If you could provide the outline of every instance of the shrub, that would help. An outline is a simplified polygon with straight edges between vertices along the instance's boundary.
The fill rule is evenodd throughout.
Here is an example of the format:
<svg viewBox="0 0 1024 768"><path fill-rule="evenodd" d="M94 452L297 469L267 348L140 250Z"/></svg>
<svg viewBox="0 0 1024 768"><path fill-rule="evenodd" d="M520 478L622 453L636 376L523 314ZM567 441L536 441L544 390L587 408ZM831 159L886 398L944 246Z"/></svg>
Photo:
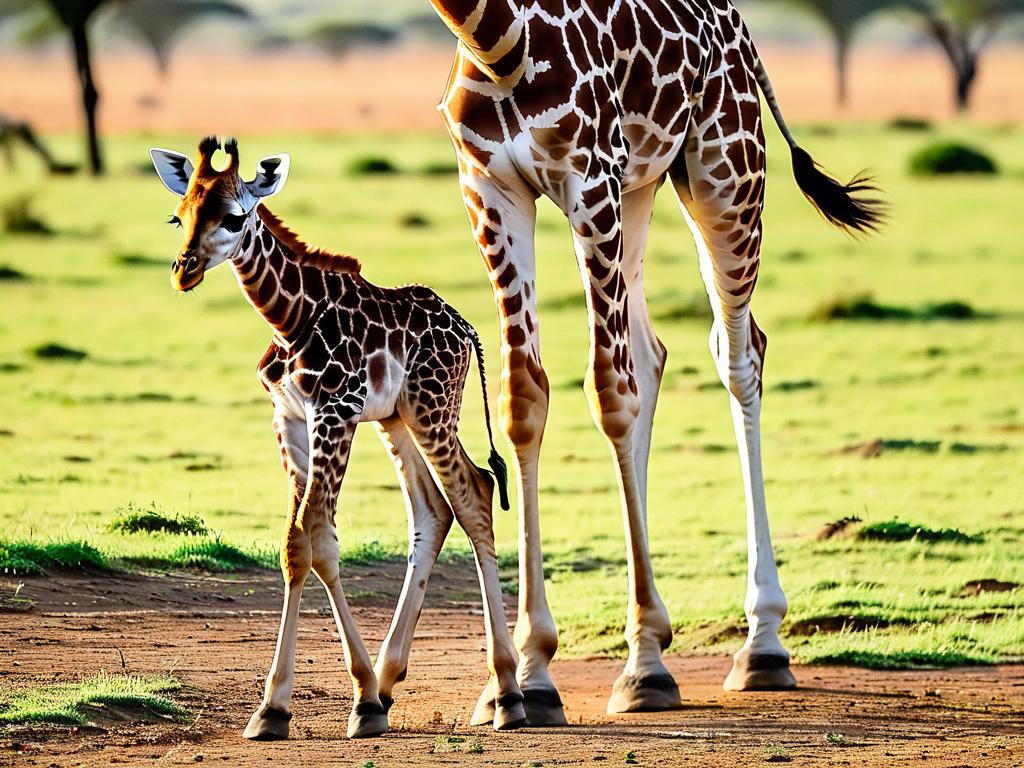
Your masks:
<svg viewBox="0 0 1024 768"><path fill-rule="evenodd" d="M941 142L926 146L912 156L910 162L910 172L916 175L929 176L964 174L995 175L998 171L996 164L989 156L974 148L954 142Z"/></svg>

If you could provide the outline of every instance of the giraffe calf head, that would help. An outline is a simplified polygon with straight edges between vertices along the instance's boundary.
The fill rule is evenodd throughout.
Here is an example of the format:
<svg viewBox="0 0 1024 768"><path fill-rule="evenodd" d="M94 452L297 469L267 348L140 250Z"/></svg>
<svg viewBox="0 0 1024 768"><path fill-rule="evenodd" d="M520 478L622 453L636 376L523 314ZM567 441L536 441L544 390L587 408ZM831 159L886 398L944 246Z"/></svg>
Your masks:
<svg viewBox="0 0 1024 768"><path fill-rule="evenodd" d="M183 244L172 265L172 286L179 291L189 291L201 283L207 270L230 258L237 250L242 240L244 230L254 222L256 208L261 199L275 194L283 188L291 161L287 154L266 157L259 162L256 178L248 182L242 180L238 168L238 145L232 138L223 145L228 161L219 171L213 167L212 157L221 147L220 140L207 136L198 145L198 167L194 167L185 155L165 149L151 149L150 154L158 175L165 187L181 198L168 222L183 230Z"/></svg>

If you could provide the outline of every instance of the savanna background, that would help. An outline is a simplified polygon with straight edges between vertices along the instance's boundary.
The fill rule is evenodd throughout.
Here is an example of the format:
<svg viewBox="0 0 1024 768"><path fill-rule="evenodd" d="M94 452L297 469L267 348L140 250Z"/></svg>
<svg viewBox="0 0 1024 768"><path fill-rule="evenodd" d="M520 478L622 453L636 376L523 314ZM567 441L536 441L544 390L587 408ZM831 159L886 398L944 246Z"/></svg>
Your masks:
<svg viewBox="0 0 1024 768"><path fill-rule="evenodd" d="M18 661L17 632L61 607L59 598L32 598L34 585L61 583L72 605L81 579L187 577L224 584L275 568L287 487L270 427L271 406L253 371L270 333L244 301L228 268L217 270L190 296L173 293L167 278L179 233L164 223L175 202L157 181L146 153L154 145L191 153L200 134L237 135L244 169L275 151L293 155L289 186L269 206L307 240L360 256L374 283L427 282L466 314L484 337L495 397L497 328L490 290L467 227L449 143L434 109L451 66L453 42L423 0L206 2L202 0L10 1L0 3L0 381L0 562L4 660ZM781 575L791 606L783 637L798 663L892 670L1007 664L1024 657L1024 327L1021 201L1024 183L1024 5L1010 0L834 2L740 1L796 137L826 166L844 179L867 167L887 193L892 215L882 234L859 242L832 231L820 221L792 183L785 144L771 125L766 245L754 310L769 339L762 424L768 500ZM742 491L728 404L706 348L710 318L691 239L669 189L657 203L646 270L651 311L670 356L651 451L649 521L655 570L676 631L672 652L716 658L742 643L746 553ZM551 204L542 203L538 234L542 349L553 392L541 472L541 505L549 599L561 632L560 659L624 657L625 557L614 465L590 418L581 388L587 353L585 307L566 224ZM0 736L21 747L26 733L92 722L88 686L111 686L175 719L195 696L186 661L173 671L153 661L147 677L90 677L83 668L0 673ZM392 465L369 428L359 437L338 510L344 564L355 574L395 573L396 579L354 590L356 602L391 604L402 569L407 525ZM472 456L486 455L480 396L471 381L461 431ZM496 532L509 594L516 593L515 514L497 514ZM465 536L450 535L443 567L472 574ZM259 641L261 675L273 649L271 629ZM435 741L428 754L463 749Z"/></svg>

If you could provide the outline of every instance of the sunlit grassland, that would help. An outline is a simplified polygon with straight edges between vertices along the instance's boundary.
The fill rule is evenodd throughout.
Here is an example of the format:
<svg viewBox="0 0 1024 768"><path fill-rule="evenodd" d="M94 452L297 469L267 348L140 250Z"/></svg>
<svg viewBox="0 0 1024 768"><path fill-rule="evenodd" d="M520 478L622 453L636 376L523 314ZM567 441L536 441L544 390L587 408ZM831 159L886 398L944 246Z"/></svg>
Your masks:
<svg viewBox="0 0 1024 768"><path fill-rule="evenodd" d="M185 712L163 694L181 689L180 681L166 676L141 676L101 674L80 682L42 686L20 690L7 690L0 687L0 726L29 723L50 723L82 726L97 717L103 717L107 708L114 707L122 711L118 716L123 719L126 712L139 719L182 717Z"/></svg>
<svg viewBox="0 0 1024 768"><path fill-rule="evenodd" d="M938 132L983 146L1003 167L998 178L931 180L907 176L906 158L935 135L865 126L806 128L798 134L815 157L842 176L872 168L892 200L892 220L883 235L859 243L829 230L803 200L789 176L787 157L773 137L765 247L754 312L769 337L762 425L768 501L792 629L803 628L787 642L804 659L977 662L1024 655L1024 589L960 597L964 583L982 578L1024 584L1024 326L1021 197L1024 192L1024 131L963 125ZM244 301L227 266L219 269L191 296L171 292L167 270L180 234L163 223L175 202L146 167L149 145L192 151L197 136L159 136L110 139L110 178L43 179L24 157L0 201L30 194L32 210L57 232L53 237L0 234L0 261L31 279L0 282L0 377L5 405L0 413L0 539L84 539L112 557L161 557L180 549L183 537L110 533L106 524L129 503L200 518L225 541L261 553L278 544L287 491L270 425L271 407L253 372L270 334ZM726 393L717 382L707 347L708 320L683 318L702 292L692 241L668 187L656 208L645 279L656 326L670 353L651 454L649 528L658 585L677 629L676 649L737 648L745 583L746 547L742 493ZM496 321L488 284L471 240L455 177L421 172L451 158L441 131L434 137L241 137L243 167L272 152L293 153L289 187L269 206L309 240L362 257L365 276L378 283L426 282L455 304L479 329L486 344L494 398L497 380ZM616 481L608 449L591 422L580 384L586 365L587 326L571 242L560 214L543 202L538 231L542 344L553 401L541 465L541 508L551 599L567 654L621 653L625 606L625 559ZM341 541L350 549L375 539L400 552L407 525L394 473L371 428L359 437L338 510ZM807 319L822 302L868 293L884 304L913 308L958 299L993 317L965 322L812 322ZM982 539L964 544L813 539L821 525L846 516L957 528ZM480 463L486 456L480 396L471 382L464 409L462 439ZM938 450L886 450L873 459L842 449L878 439L939 441ZM355 177L344 170L367 155L389 157L402 173ZM81 363L37 359L29 350L52 342L89 353ZM515 547L515 514L495 518L500 550ZM64 155L78 151L76 137L54 140ZM836 617L853 617L846 631L837 631ZM407 227L411 213L427 225Z"/></svg>

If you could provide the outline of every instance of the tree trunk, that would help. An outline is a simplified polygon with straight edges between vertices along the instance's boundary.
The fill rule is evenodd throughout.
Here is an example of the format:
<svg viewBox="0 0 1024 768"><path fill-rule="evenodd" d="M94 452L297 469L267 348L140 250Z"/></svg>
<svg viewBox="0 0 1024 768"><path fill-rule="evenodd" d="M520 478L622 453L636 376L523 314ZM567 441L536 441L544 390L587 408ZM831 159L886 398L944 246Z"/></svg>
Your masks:
<svg viewBox="0 0 1024 768"><path fill-rule="evenodd" d="M955 83L956 91L955 95L957 111L962 115L968 111L970 106L970 100L977 75L977 58L972 54L968 54L961 66L957 68L955 75Z"/></svg>
<svg viewBox="0 0 1024 768"><path fill-rule="evenodd" d="M837 72L837 100L839 108L845 108L848 103L848 74L849 40L841 36L836 38L835 47L835 60Z"/></svg>
<svg viewBox="0 0 1024 768"><path fill-rule="evenodd" d="M105 172L99 142L96 120L96 114L99 97L93 78L90 52L86 22L83 20L70 28L76 63L76 69L80 84L86 126L87 147L91 171L94 176L100 176Z"/></svg>

